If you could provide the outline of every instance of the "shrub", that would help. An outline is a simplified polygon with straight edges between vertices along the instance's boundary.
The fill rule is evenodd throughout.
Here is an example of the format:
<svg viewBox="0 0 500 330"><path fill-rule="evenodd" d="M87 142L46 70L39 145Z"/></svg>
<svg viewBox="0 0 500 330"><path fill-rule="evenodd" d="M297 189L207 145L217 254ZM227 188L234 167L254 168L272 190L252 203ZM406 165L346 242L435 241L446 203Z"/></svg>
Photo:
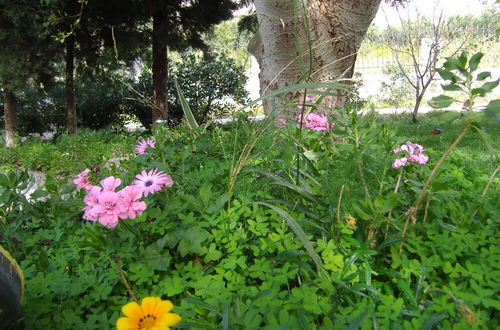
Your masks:
<svg viewBox="0 0 500 330"><path fill-rule="evenodd" d="M204 57L199 60L193 53L184 56L182 61L171 65L171 72L168 79L168 94L169 126L175 126L180 124L184 116L174 85L174 79L177 79L181 89L191 108L198 123L205 123L210 119L229 114L237 105L247 101L248 93L244 87L247 79L243 67L237 65L233 60L222 55ZM149 127L151 123L150 106L146 103L133 91L128 91L128 98L133 100L128 101L127 106L128 111L137 116L145 127ZM152 95L152 73L146 66L142 71L138 81L131 85L149 100L149 95Z"/></svg>

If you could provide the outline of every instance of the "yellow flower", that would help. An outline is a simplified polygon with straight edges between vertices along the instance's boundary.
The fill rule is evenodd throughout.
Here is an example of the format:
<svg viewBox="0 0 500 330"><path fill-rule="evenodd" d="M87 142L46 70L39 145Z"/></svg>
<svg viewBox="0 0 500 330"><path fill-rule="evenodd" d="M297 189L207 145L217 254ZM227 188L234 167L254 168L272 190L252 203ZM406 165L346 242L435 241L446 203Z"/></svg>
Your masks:
<svg viewBox="0 0 500 330"><path fill-rule="evenodd" d="M130 302L122 307L122 313L127 317L122 317L118 319L116 324L117 330L168 330L170 326L180 323L181 317L174 313L168 313L173 309L173 304L168 300L163 300L159 297L147 297L142 300L141 305L140 305L135 302Z"/></svg>
<svg viewBox="0 0 500 330"><path fill-rule="evenodd" d="M356 229L356 219L353 217L349 215L350 216L347 216L345 220L347 224L348 227L352 229Z"/></svg>

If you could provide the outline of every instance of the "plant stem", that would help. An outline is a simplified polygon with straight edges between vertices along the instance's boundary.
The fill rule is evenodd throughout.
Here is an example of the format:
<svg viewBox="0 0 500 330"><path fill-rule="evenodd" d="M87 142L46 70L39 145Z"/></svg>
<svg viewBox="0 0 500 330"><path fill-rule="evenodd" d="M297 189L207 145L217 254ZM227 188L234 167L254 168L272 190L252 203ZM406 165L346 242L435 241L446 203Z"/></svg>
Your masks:
<svg viewBox="0 0 500 330"><path fill-rule="evenodd" d="M488 181L481 195L481 199L485 197L490 186L496 176L496 175L500 169L500 165L497 165L496 169L494 171L488 180ZM473 216L476 216L478 209L475 209Z"/></svg>
<svg viewBox="0 0 500 330"><path fill-rule="evenodd" d="M401 181L403 175L404 167L401 167L397 182L396 186L394 190L394 193L397 193L399 189ZM387 233L389 229L389 222L392 215L392 209L391 209L388 214L388 222L386 226L385 240L386 238L387 240Z"/></svg>
<svg viewBox="0 0 500 330"><path fill-rule="evenodd" d="M340 236L340 210L343 193L344 189L344 185L342 185L341 188L338 201L337 212L337 230L339 235L337 236Z"/></svg>
<svg viewBox="0 0 500 330"><path fill-rule="evenodd" d="M410 220L415 225L417 213L422 203L424 197L430 185L438 171L441 166L449 155L457 146L463 138L467 133L471 126L471 121L467 120L464 125L463 129L459 135L441 157L438 162L433 169L431 173L425 183L418 196L415 206L411 207L407 212L407 217L402 233L402 242L400 247L399 254L401 254L404 245L404 241Z"/></svg>
<svg viewBox="0 0 500 330"><path fill-rule="evenodd" d="M468 131L471 126L471 122L467 121L465 124L463 129L457 138L441 157L426 181L422 189L419 194L417 201L415 205L416 210L414 211L416 212L418 211L422 203L423 198L426 192L438 171L441 166L449 155L457 146L461 141Z"/></svg>
<svg viewBox="0 0 500 330"><path fill-rule="evenodd" d="M120 263L120 256L117 254L115 254L115 260L119 273L120 276L129 294L136 303L138 303L137 297L136 296L134 292L130 286L127 279L124 274L123 270Z"/></svg>

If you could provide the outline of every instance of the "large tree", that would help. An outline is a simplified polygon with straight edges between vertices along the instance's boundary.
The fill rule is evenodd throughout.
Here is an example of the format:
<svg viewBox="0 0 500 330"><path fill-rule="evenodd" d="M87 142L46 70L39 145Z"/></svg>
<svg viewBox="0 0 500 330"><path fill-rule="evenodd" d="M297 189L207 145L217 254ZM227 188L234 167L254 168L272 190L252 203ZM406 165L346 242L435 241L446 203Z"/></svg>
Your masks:
<svg viewBox="0 0 500 330"><path fill-rule="evenodd" d="M353 74L356 55L368 28L380 6L381 0L254 0L259 26L259 31L248 48L256 58L260 67L260 84L261 94L295 83L301 78L313 82L326 82L334 80L344 73L344 78L351 78ZM331 106L341 105L346 97L330 98L327 104ZM271 111L271 102L264 102L266 112Z"/></svg>
<svg viewBox="0 0 500 330"><path fill-rule="evenodd" d="M152 121L154 122L159 119L168 120L167 92L168 64L167 49L180 50L188 47L203 48L202 35L214 25L231 17L232 13L239 5L241 1L233 0L210 0L196 1L174 0L142 0L142 16L152 20L152 27L149 31L152 38L153 62L153 102ZM148 30L151 25L146 25L144 30Z"/></svg>
<svg viewBox="0 0 500 330"><path fill-rule="evenodd" d="M141 48L144 49L148 39L137 28L145 24L144 18L141 14L139 4L134 0L85 1L77 0L52 0L51 4L52 16L48 18L48 23L55 38L61 42L60 50L64 53L66 96L66 109L68 133L73 135L77 131L77 111L74 88L75 69L79 68L81 73L94 75L99 72L105 72L118 67L124 62L129 63L141 53Z"/></svg>
<svg viewBox="0 0 500 330"><path fill-rule="evenodd" d="M0 86L3 90L4 106L5 138L5 143L7 147L15 146L17 139L17 108L16 93L28 84L34 82L47 81L51 74L51 66L47 59L53 58L54 54L49 32L46 28L44 17L48 13L45 1L25 0L0 0Z"/></svg>

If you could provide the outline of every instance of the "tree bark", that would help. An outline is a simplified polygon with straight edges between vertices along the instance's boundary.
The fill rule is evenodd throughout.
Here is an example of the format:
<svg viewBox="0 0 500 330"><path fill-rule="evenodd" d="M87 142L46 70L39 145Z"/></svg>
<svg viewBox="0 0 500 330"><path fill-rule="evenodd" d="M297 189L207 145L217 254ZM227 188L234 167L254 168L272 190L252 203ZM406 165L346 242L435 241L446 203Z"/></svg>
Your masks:
<svg viewBox="0 0 500 330"><path fill-rule="evenodd" d="M418 121L418 113L420 105L421 102L423 97L423 93L419 95L417 95L416 100L412 114L412 121L413 123L417 123Z"/></svg>
<svg viewBox="0 0 500 330"><path fill-rule="evenodd" d="M379 8L381 0L310 0L305 2L305 8L301 7L301 1L279 0L255 0L256 10L260 28L261 53L258 45L254 45L252 54L256 57L261 67L261 94L292 84L298 81L301 75L308 77L310 82L326 82L336 80L343 74L343 78L352 78L357 52L369 26ZM345 96L328 99L325 105L330 106L342 105L346 100ZM271 112L269 103L263 105L267 114ZM307 19L308 32L305 28L304 15ZM294 8L294 3L300 5ZM306 70L311 70L309 75Z"/></svg>
<svg viewBox="0 0 500 330"><path fill-rule="evenodd" d="M17 129L17 103L16 98L13 92L5 88L3 91L4 112L5 130L5 144L8 148L16 146L18 142Z"/></svg>
<svg viewBox="0 0 500 330"><path fill-rule="evenodd" d="M77 117L75 100L74 93L74 56L75 38L73 33L67 37L65 41L66 51L66 68L65 77L66 99L67 124L68 128L68 134L72 135L77 132Z"/></svg>
<svg viewBox="0 0 500 330"><path fill-rule="evenodd" d="M168 120L167 88L168 68L168 58L166 41L162 34L165 30L165 26L166 16L158 9L153 16L153 68L152 66L153 74L153 98L152 121L153 125L158 120Z"/></svg>

